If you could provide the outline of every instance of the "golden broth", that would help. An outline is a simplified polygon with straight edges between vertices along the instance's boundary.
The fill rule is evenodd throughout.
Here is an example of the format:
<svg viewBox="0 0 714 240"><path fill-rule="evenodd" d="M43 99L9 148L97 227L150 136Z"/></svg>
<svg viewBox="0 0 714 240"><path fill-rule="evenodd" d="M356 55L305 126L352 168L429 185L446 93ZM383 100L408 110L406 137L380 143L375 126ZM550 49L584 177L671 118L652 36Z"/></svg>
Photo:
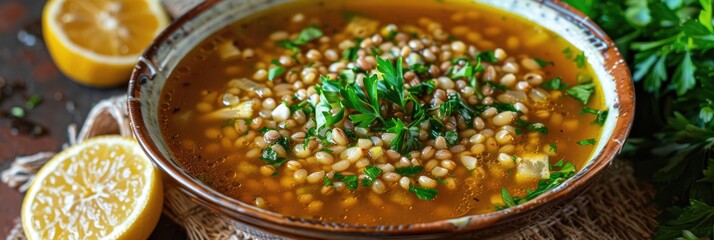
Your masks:
<svg viewBox="0 0 714 240"><path fill-rule="evenodd" d="M331 39L324 42L318 39L305 45L298 59L307 57L308 49L314 48L324 53L326 48L338 48L343 39L351 39L342 31L354 16L378 21L377 36L387 24L394 24L404 31L412 26L430 34L428 29L438 27L451 36L444 44L455 39L483 51L501 48L519 65L522 58L540 58L554 63L536 71L544 82L559 76L570 87L578 85L576 76L595 76L587 67L579 68L574 60L580 52L560 37L521 18L479 4L424 1L414 5L412 1L364 1L347 1L303 2L273 9L227 27L207 39L185 57L170 78L163 92L161 101L171 107L160 110L162 132L178 162L190 173L230 197L285 215L352 224L405 224L432 221L495 211L498 206L504 205L501 194L504 187L514 196L524 196L526 191L537 188L538 180L516 181L516 168L501 167L497 159L502 149L492 150L486 149L480 154L471 154L479 159L478 169L466 169L455 153L451 158L436 160L446 169L445 159L457 164L434 188L440 192L433 200L422 200L396 182L382 181L388 190L378 193L360 185L353 191L348 190L325 192L323 179L316 183L295 181L305 177L295 169L305 170L309 174L320 171L330 172L330 165L315 164L315 151L307 157L298 157L292 152L285 159L301 163L299 167L287 163L275 168L275 174L264 174L266 163L255 154L264 136L260 131L270 122L269 117L259 124L245 119L209 119L201 117L225 107L223 94L231 91L231 79L259 77L261 84L272 87L289 78L287 74L276 81L266 81L261 74L269 74L272 59L277 59L285 52L271 40L271 34L281 30L294 36L314 22ZM595 146L575 143L585 139L598 139L601 126L593 123L594 114L580 114L583 105L562 91L547 91L549 104L543 105L529 105L530 111L519 116L534 122L541 122L548 130L547 134L528 131L512 136L515 150L503 149L516 162L529 153L548 154L550 165L562 160L573 163L578 170L584 167ZM258 117L261 107L279 105L281 99L276 98L273 104L253 92L235 90L235 97L246 99L261 99L251 119ZM587 106L594 109L605 109L598 85ZM225 41L232 41L241 54L229 60L225 60ZM456 145L465 145L465 152L473 152L474 139L462 136ZM279 123L273 123L274 128L292 133L302 128L302 124L280 128ZM345 175L362 173L365 169L351 164ZM521 80L528 71L522 66L516 75ZM369 163L395 163L400 160L385 159ZM433 139L419 140L424 146L435 144ZM435 168L429 164L430 159L420 159L422 166ZM436 180L432 173L425 170L422 174ZM550 151L551 144L557 145L557 152ZM390 148L388 143L383 143L384 151ZM357 144L354 138L347 147ZM487 129L493 121L486 119ZM371 153L368 149L363 149L365 156ZM413 176L412 184L417 185L417 179ZM296 141L290 141L290 146L296 146ZM247 49L252 49L252 54L246 54ZM334 163L340 159L336 153ZM288 99L293 105L299 102Z"/></svg>

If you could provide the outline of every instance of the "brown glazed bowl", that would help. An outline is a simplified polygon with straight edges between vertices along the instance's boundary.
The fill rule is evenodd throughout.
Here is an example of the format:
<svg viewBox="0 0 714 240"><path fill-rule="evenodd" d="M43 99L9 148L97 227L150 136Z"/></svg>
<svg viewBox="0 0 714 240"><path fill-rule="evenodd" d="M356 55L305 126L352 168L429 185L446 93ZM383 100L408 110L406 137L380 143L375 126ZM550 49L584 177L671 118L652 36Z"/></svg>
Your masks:
<svg viewBox="0 0 714 240"><path fill-rule="evenodd" d="M397 238L418 239L451 238L486 238L517 230L554 212L593 183L620 151L631 127L634 111L634 93L629 71L614 44L602 30L580 12L559 1L539 0L467 0L488 5L527 19L561 36L587 55L588 62L598 77L610 112L595 151L584 168L560 186L524 204L492 213L468 216L432 222L403 225L355 225L341 224L289 217L257 208L226 196L204 184L184 170L172 154L162 136L159 126L158 114L160 94L167 79L182 58L202 41L213 33L238 20L270 8L284 4L292 0L254 0L214 1L210 0L192 10L169 26L140 58L131 77L128 92L128 107L132 130L143 148L156 165L178 184L185 193L231 222L240 230L261 239L299 238L318 239L356 239L377 238L382 239Z"/></svg>

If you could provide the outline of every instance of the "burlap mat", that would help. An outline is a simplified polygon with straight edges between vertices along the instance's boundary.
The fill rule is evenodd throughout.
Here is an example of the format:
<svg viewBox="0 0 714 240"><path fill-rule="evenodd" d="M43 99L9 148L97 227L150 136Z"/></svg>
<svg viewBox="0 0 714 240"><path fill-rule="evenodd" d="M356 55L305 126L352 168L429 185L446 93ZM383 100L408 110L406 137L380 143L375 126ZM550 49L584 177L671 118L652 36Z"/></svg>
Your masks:
<svg viewBox="0 0 714 240"><path fill-rule="evenodd" d="M634 179L631 164L617 159L598 181L583 194L550 216L523 229L515 229L513 233L499 239L646 239L651 237L657 225L655 217L659 214L653 204L654 190L647 184ZM185 229L189 239L253 239L253 237L243 233L206 208L197 204L171 184L167 182L165 189L165 196L163 213ZM77 134L76 126L72 125L68 127L70 138L67 144L72 145L94 136L106 134L119 134L127 136L131 135L128 122L124 95L100 101L90 112L84 125ZM2 172L1 177L4 183L21 192L25 191L36 171L55 154L50 152L43 152L30 156L16 158L9 169ZM17 224L6 239L25 239L21 224L17 220Z"/></svg>

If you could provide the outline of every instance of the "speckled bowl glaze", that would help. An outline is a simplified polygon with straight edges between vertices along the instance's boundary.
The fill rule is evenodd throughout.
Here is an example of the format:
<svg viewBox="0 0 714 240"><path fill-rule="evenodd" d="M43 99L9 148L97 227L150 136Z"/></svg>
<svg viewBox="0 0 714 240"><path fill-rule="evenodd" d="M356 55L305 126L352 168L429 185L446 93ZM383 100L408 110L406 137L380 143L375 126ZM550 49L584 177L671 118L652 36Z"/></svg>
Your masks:
<svg viewBox="0 0 714 240"><path fill-rule="evenodd" d="M159 127L158 114L160 94L167 79L182 58L202 41L213 33L236 21L266 9L278 6L291 0L214 1L210 0L192 10L168 27L142 56L131 77L128 92L128 106L132 130L150 158L189 195L202 204L223 216L241 230L260 239L298 238L321 239L399 238L416 239L455 238L486 238L517 230L551 214L589 186L611 162L621 149L631 127L634 111L634 93L629 71L613 42L591 21L583 14L559 1L527 0L472 0L467 2L479 2L518 15L559 35L584 52L590 65L599 78L606 103L610 111L595 151L584 168L560 186L524 204L500 211L433 222L404 225L376 225L372 226L340 224L289 217L257 208L226 196L204 184L186 171L178 164L163 138Z"/></svg>

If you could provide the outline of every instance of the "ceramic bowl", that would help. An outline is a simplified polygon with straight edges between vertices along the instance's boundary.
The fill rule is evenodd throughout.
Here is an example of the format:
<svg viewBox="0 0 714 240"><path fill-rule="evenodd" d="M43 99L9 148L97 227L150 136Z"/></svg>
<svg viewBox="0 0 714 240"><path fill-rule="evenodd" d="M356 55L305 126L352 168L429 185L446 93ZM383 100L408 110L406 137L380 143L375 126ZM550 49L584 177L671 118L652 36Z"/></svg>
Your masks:
<svg viewBox="0 0 714 240"><path fill-rule="evenodd" d="M356 238L410 238L414 239L491 237L514 231L553 213L595 181L620 151L632 124L634 111L634 93L629 71L613 42L606 36L604 32L583 14L559 1L527 0L470 0L497 8L525 18L559 35L583 52L600 81L606 104L610 111L594 154L583 169L560 186L524 204L492 213L468 216L433 222L403 225L376 225L372 226L341 224L289 217L257 208L226 196L204 184L181 167L175 159L162 136L158 119L159 100L164 84L181 59L204 39L234 22L258 12L284 4L291 0L256 0L244 1L234 0L230 1L208 1L190 11L167 28L143 55L137 64L131 78L128 91L128 106L132 130L143 148L156 165L178 184L184 192L237 226L239 230L262 239L293 238L322 238L333 239Z"/></svg>

